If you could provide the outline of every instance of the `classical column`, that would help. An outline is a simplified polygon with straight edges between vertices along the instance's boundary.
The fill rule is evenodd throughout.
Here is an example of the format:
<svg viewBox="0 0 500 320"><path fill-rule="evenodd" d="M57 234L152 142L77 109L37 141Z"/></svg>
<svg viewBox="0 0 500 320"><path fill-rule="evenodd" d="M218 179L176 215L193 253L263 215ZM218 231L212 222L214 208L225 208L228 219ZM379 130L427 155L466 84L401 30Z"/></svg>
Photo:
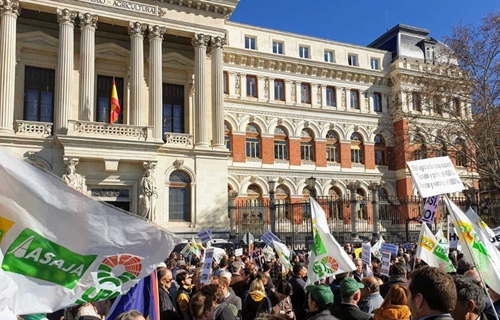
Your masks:
<svg viewBox="0 0 500 320"><path fill-rule="evenodd" d="M350 192L350 196L351 218L351 232L352 240L355 241L359 240L359 237L357 229L357 211L356 213L357 205L357 198L356 200L357 191L360 185L360 181L352 181L347 184L347 188Z"/></svg>
<svg viewBox="0 0 500 320"><path fill-rule="evenodd" d="M230 191L229 194L229 210L228 214L230 223L230 239L234 239L235 238L236 228L236 206L235 201L238 195L238 191Z"/></svg>
<svg viewBox="0 0 500 320"><path fill-rule="evenodd" d="M142 85L144 77L144 50L143 46L144 34L148 26L139 22L130 22L128 30L131 38L131 51L130 84L130 109L129 124L134 125L141 125L141 112L140 108L142 96Z"/></svg>
<svg viewBox="0 0 500 320"><path fill-rule="evenodd" d="M226 42L225 38L219 36L215 37L211 37L212 59L212 95L213 117L213 124L212 143L215 148L226 148L224 141L224 96L223 61L223 47Z"/></svg>
<svg viewBox="0 0 500 320"><path fill-rule="evenodd" d="M80 61L80 76L79 109L79 120L90 121L94 121L94 100L95 66L95 33L98 16L90 13L79 13L79 17L81 30Z"/></svg>
<svg viewBox="0 0 500 320"><path fill-rule="evenodd" d="M149 95L150 93L149 102L149 125L153 126L153 135L154 139L161 140L163 139L162 134L163 130L162 115L162 44L163 36L166 30L166 28L156 25L152 26L150 25L148 30L149 32L150 49L149 56L150 63L149 70L150 80L149 82L150 86Z"/></svg>
<svg viewBox="0 0 500 320"><path fill-rule="evenodd" d="M196 34L192 40L192 45L194 46L195 56L195 92L194 96L195 114L195 145L198 146L209 147L209 142L207 120L208 114L206 104L206 50L210 37L203 34Z"/></svg>
<svg viewBox="0 0 500 320"><path fill-rule="evenodd" d="M74 50L74 23L77 16L77 12L66 9L57 9L57 17L59 24L59 42L58 61L57 76L55 80L56 94L55 112L56 116L54 123L55 132L65 134L67 131L68 121L71 116L71 100L72 96L71 91L73 87L73 82Z"/></svg>
<svg viewBox="0 0 500 320"><path fill-rule="evenodd" d="M17 18L20 13L19 2L16 0L2 0L0 3L0 132L13 134L14 112L15 71L16 63L16 26Z"/></svg>
<svg viewBox="0 0 500 320"><path fill-rule="evenodd" d="M373 232L372 234L374 242L378 240L380 236L379 229L379 200L378 202L379 195L378 190L379 192L379 188L383 186L384 182L376 183L378 182L373 182L369 184L369 190L371 190L372 194L373 217Z"/></svg>

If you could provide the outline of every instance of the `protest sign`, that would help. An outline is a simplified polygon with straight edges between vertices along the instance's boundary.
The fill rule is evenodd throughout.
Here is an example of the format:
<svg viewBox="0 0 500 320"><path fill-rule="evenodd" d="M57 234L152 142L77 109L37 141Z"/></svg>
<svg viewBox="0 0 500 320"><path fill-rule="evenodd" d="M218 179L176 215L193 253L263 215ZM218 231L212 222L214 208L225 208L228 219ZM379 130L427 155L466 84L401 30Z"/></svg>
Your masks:
<svg viewBox="0 0 500 320"><path fill-rule="evenodd" d="M212 240L212 233L211 229L206 229L208 230L204 230L197 233L197 235L200 239L202 243L206 243Z"/></svg>
<svg viewBox="0 0 500 320"><path fill-rule="evenodd" d="M388 251L392 254L397 255L398 253L398 249L399 249L398 245L387 243L383 243L381 246L381 251Z"/></svg>
<svg viewBox="0 0 500 320"><path fill-rule="evenodd" d="M390 266L391 252L389 251L382 251L382 257L381 261L380 274L382 275L389 276Z"/></svg>
<svg viewBox="0 0 500 320"><path fill-rule="evenodd" d="M206 250L205 254L205 258L204 260L202 273L200 281L201 283L206 284L210 282L210 275L212 271L212 267L214 252L214 248L210 248Z"/></svg>
<svg viewBox="0 0 500 320"><path fill-rule="evenodd" d="M448 240L450 250L451 248L458 249L459 245L459 238L454 225L450 217L450 216L447 217L448 221Z"/></svg>
<svg viewBox="0 0 500 320"><path fill-rule="evenodd" d="M409 251L413 249L413 244L411 243L404 243L403 246L405 249Z"/></svg>
<svg viewBox="0 0 500 320"><path fill-rule="evenodd" d="M256 250L252 252L252 257L254 262L258 268L262 268L264 266L265 262L265 257L261 248Z"/></svg>
<svg viewBox="0 0 500 320"><path fill-rule="evenodd" d="M239 248L235 250L235 256L242 256L243 254L243 249L241 248Z"/></svg>
<svg viewBox="0 0 500 320"><path fill-rule="evenodd" d="M361 249L361 247L359 248L355 248L354 250L354 254L355 258L361 258L362 247Z"/></svg>
<svg viewBox="0 0 500 320"><path fill-rule="evenodd" d="M362 249L361 258L364 264L365 263L367 265L371 265L371 247L370 243L366 243L362 244Z"/></svg>
<svg viewBox="0 0 500 320"><path fill-rule="evenodd" d="M281 240L274 234L270 231L269 230L265 232L261 238L261 240L267 244L269 246L274 249L274 245L273 240L279 242L281 242Z"/></svg>
<svg viewBox="0 0 500 320"><path fill-rule="evenodd" d="M448 156L411 161L407 162L413 181L421 197L426 198L446 193L463 191L465 188L453 164Z"/></svg>
<svg viewBox="0 0 500 320"><path fill-rule="evenodd" d="M439 205L440 195L437 195L426 198L425 201L423 212L421 219L422 222L430 224L434 223L438 206Z"/></svg>

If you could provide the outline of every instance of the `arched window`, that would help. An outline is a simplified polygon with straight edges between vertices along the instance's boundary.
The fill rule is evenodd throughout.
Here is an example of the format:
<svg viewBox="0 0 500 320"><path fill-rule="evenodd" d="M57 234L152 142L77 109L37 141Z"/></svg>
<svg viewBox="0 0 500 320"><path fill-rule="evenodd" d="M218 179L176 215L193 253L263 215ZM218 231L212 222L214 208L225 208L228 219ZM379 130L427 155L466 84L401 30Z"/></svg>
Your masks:
<svg viewBox="0 0 500 320"><path fill-rule="evenodd" d="M304 128L301 133L301 159L303 160L310 161L314 161L314 136L311 130Z"/></svg>
<svg viewBox="0 0 500 320"><path fill-rule="evenodd" d="M256 125L251 123L246 126L246 157L249 158L259 158L261 157L260 138L260 130Z"/></svg>
<svg viewBox="0 0 500 320"><path fill-rule="evenodd" d="M326 146L326 154L327 160L328 162L332 162L339 163L339 149L340 151L339 143L339 139L337 133L332 130L331 130L327 132L326 139L327 139Z"/></svg>
<svg viewBox="0 0 500 320"><path fill-rule="evenodd" d="M169 221L178 221L191 222L191 195L190 188L191 180L189 176L185 172L180 170L176 170L170 174L169 181Z"/></svg>
<svg viewBox="0 0 500 320"><path fill-rule="evenodd" d="M363 143L362 136L358 133L356 132L351 135L351 162L353 163L362 164L364 163L363 156Z"/></svg>
<svg viewBox="0 0 500 320"><path fill-rule="evenodd" d="M412 142L413 142L413 160L419 160L427 158L427 155L425 143L425 139L420 135L415 135Z"/></svg>
<svg viewBox="0 0 500 320"><path fill-rule="evenodd" d="M375 164L378 165L386 165L386 146L385 139L380 134L376 135L374 140L375 144Z"/></svg>
<svg viewBox="0 0 500 320"><path fill-rule="evenodd" d="M357 90L351 89L350 94L350 98L351 108L354 109L360 109L359 100L359 91Z"/></svg>
<svg viewBox="0 0 500 320"><path fill-rule="evenodd" d="M224 139L226 148L230 151L232 151L232 131L230 125L226 122L224 122Z"/></svg>
<svg viewBox="0 0 500 320"><path fill-rule="evenodd" d="M463 139L457 138L455 141L455 145L456 153L455 157L456 161L456 166L463 167L467 167L467 149L465 143Z"/></svg>
<svg viewBox="0 0 500 320"><path fill-rule="evenodd" d="M286 219L290 219L288 207L288 203L290 202L290 191L288 187L284 185L280 185L276 187L275 199L276 203L276 218L278 221L282 221Z"/></svg>
<svg viewBox="0 0 500 320"><path fill-rule="evenodd" d="M274 157L275 159L286 160L288 159L288 140L287 133L286 129L280 126L279 126L275 128L274 133Z"/></svg>
<svg viewBox="0 0 500 320"><path fill-rule="evenodd" d="M342 219L342 203L343 205L342 196L342 191L337 187L331 187L328 192L329 202L328 200L329 217L332 219Z"/></svg>
<svg viewBox="0 0 500 320"><path fill-rule="evenodd" d="M262 191L260 187L257 185L253 184L247 187L247 204L254 205L261 205L263 199L262 195Z"/></svg>
<svg viewBox="0 0 500 320"><path fill-rule="evenodd" d="M448 155L448 154L445 143L444 142L441 138L437 137L436 137L435 141L436 147L435 157L443 157Z"/></svg>

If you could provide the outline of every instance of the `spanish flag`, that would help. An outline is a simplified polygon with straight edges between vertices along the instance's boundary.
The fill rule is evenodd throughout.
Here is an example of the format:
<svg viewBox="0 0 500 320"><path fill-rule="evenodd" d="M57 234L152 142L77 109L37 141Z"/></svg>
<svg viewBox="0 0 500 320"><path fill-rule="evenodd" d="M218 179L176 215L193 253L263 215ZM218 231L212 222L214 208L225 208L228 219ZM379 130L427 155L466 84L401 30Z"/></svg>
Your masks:
<svg viewBox="0 0 500 320"><path fill-rule="evenodd" d="M111 99L110 104L111 102L110 115L110 123L114 123L118 121L119 115L121 110L116 87L115 80L113 77L113 82L111 95Z"/></svg>

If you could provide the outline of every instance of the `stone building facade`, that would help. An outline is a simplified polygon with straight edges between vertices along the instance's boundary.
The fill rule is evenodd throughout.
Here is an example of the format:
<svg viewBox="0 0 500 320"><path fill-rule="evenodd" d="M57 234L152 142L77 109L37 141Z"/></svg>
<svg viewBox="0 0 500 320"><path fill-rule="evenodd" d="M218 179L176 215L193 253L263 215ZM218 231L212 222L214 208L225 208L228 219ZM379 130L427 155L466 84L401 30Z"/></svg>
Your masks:
<svg viewBox="0 0 500 320"><path fill-rule="evenodd" d="M413 65L426 64L425 59L416 58L406 63L403 54L394 54L400 46L382 42L364 47L234 23L227 20L238 4L238 0L175 0L171 1L85 0L0 0L0 148L62 177L71 165L84 183L78 189L97 200L108 202L134 213L152 212L155 222L181 234L189 234L208 228L225 234L229 229L228 200L256 202L269 198L269 180L277 181L276 198L279 202L301 202L309 196L307 178L315 176L318 196L344 197L353 192L361 198L370 198L373 188L386 195L410 195L414 193L408 173L400 160L395 137L407 123L394 117L394 100L406 73L414 74ZM110 99L114 82L122 109L118 122L110 125ZM398 32L427 38L420 29L398 28ZM152 178L156 186L153 192L145 192L144 177ZM144 209L145 202L155 207Z"/></svg>

